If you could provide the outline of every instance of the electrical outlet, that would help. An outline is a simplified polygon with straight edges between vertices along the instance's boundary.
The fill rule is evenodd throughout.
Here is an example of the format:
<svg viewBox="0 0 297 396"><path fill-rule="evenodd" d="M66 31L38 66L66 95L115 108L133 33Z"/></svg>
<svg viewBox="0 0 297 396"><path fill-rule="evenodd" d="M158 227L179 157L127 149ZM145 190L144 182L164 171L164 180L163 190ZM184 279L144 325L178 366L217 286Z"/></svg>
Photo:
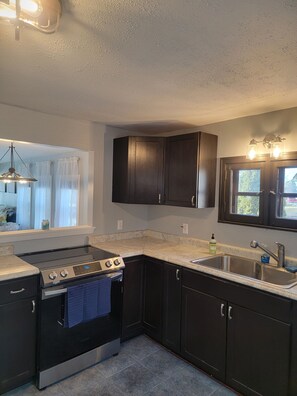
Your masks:
<svg viewBox="0 0 297 396"><path fill-rule="evenodd" d="M185 222L182 226L183 234L188 234L188 224L186 223Z"/></svg>
<svg viewBox="0 0 297 396"><path fill-rule="evenodd" d="M123 228L123 220L117 220L117 230L122 230Z"/></svg>

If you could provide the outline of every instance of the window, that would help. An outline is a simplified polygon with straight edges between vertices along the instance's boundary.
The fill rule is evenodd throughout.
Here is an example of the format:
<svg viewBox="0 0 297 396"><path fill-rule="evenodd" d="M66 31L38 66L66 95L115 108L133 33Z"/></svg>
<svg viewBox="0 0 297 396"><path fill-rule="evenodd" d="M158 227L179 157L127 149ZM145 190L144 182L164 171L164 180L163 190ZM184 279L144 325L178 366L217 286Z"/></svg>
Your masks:
<svg viewBox="0 0 297 396"><path fill-rule="evenodd" d="M51 228L82 226L88 226L92 224L92 192L89 185L90 181L90 171L93 167L93 155L85 151L62 147L41 145L16 142L18 151L27 166L38 181L30 184L11 183L7 184L0 182L0 231L11 231L37 229L41 229L42 219L48 219ZM28 174L22 167L21 163L16 162L15 167L19 173ZM0 163L0 173L4 172L8 167L10 163ZM0 152L5 151L7 143L0 140Z"/></svg>
<svg viewBox="0 0 297 396"><path fill-rule="evenodd" d="M255 161L250 161L243 157L225 158L221 159L220 193L219 216L219 221L240 224L252 225L271 228L293 229L297 229L297 153L288 153L286 158L274 160L267 156Z"/></svg>

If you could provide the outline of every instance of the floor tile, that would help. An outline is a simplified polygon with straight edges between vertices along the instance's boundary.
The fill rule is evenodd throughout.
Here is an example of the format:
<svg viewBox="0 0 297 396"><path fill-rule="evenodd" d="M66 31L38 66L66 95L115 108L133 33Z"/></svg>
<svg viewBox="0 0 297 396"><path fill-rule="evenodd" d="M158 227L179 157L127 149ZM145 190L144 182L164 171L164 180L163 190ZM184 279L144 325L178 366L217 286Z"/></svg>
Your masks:
<svg viewBox="0 0 297 396"><path fill-rule="evenodd" d="M130 353L128 353L128 348L124 349L125 348L122 348L119 354L103 361L103 362L99 363L97 367L99 372L104 375L104 377L108 378L117 373L128 367L136 362L136 360L132 357Z"/></svg>
<svg viewBox="0 0 297 396"><path fill-rule="evenodd" d="M141 336L125 342L122 345L122 350L124 353L127 349L128 351L130 356L137 360L141 360L152 353L155 352L161 348L157 343L153 341L149 338L143 335L141 335Z"/></svg>
<svg viewBox="0 0 297 396"><path fill-rule="evenodd" d="M187 367L187 363L177 357L168 351L163 348L151 354L145 358L140 361L140 363L151 371L153 375L159 377L160 380L164 381L173 376L177 375L181 369Z"/></svg>
<svg viewBox="0 0 297 396"><path fill-rule="evenodd" d="M145 396L169 396L167 395L174 396L186 396L186 394L177 390L174 384L171 383L169 379L168 381L164 382L162 382L152 389L152 390L145 394Z"/></svg>
<svg viewBox="0 0 297 396"><path fill-rule="evenodd" d="M219 384L195 368L191 366L187 366L174 376L170 378L170 381L176 390L176 391L188 396L209 396L215 392L213 391L218 390Z"/></svg>
<svg viewBox="0 0 297 396"><path fill-rule="evenodd" d="M136 363L111 377L114 384L126 395L133 395L138 396L145 395L149 391L153 389L159 382L158 378L152 375L151 371L147 369L143 366Z"/></svg>
<svg viewBox="0 0 297 396"><path fill-rule="evenodd" d="M219 386L217 390L215 390L215 392L210 396L233 396L240 395L234 391L230 390L229 388L225 387L224 386L219 384Z"/></svg>

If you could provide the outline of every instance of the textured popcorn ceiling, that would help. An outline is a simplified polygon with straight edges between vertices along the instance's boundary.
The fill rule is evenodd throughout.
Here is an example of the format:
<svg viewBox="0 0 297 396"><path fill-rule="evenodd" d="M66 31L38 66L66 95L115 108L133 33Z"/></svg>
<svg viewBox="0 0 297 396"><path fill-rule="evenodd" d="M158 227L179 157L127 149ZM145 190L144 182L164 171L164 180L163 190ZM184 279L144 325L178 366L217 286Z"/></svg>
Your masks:
<svg viewBox="0 0 297 396"><path fill-rule="evenodd" d="M64 10L58 32L52 35L46 35L26 28L21 31L21 40L16 42L12 25L0 24L0 102L54 114L116 125L141 124L148 130L148 125L165 126L197 125L285 108L297 106L297 0L87 0L62 0Z"/></svg>

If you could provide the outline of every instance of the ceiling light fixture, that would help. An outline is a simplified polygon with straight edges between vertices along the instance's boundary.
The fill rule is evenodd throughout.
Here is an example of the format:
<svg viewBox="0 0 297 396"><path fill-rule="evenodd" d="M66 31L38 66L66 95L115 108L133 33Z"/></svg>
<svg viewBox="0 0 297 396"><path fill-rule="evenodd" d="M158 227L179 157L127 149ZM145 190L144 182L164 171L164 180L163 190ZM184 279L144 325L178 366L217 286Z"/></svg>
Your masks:
<svg viewBox="0 0 297 396"><path fill-rule="evenodd" d="M33 177L28 168L18 153L13 145L13 143L12 142L8 149L2 157L1 156L0 163L4 157L10 152L10 166L7 172L2 173L0 176L0 181L6 183L15 182L24 183L35 182L38 180ZM14 157L14 153L17 155L21 162L24 166L28 173L29 177L25 177L16 172L15 167Z"/></svg>
<svg viewBox="0 0 297 396"><path fill-rule="evenodd" d="M15 39L19 41L20 35L20 30L21 26L29 25L45 33L54 33L58 28L61 15L61 4L60 0L0 0L0 19L15 24Z"/></svg>
<svg viewBox="0 0 297 396"><path fill-rule="evenodd" d="M271 157L275 159L279 158L283 153L284 151L284 146L283 141L286 140L286 139L272 133L270 133L265 136L263 140L258 141L254 139L251 140L248 146L247 159L248 157L251 161L255 159L258 153L258 147L257 145L262 142L264 147L269 150L270 154Z"/></svg>

